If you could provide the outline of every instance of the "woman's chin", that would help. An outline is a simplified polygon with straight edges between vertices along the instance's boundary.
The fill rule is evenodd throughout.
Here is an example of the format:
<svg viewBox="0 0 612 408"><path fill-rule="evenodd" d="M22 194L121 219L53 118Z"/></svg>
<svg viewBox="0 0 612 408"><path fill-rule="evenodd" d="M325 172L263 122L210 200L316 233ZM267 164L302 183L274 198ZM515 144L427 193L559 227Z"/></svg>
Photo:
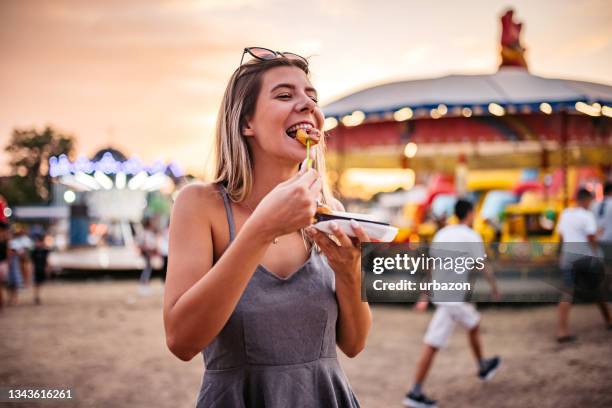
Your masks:
<svg viewBox="0 0 612 408"><path fill-rule="evenodd" d="M298 163L303 162L306 158L306 149L302 147L300 147L294 148L292 145L292 148L287 150L286 153L286 157L293 162Z"/></svg>

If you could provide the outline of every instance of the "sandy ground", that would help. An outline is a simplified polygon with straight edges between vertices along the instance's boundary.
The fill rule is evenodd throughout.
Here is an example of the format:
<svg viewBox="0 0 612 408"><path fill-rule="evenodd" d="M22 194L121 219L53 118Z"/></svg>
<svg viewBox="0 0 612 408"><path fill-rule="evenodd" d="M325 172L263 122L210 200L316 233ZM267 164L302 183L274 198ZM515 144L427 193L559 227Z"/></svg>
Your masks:
<svg viewBox="0 0 612 408"><path fill-rule="evenodd" d="M187 363L178 360L166 349L161 315L162 295L159 281L154 282L155 294L139 298L135 281L50 282L45 288L42 307L32 305L29 290L21 292L21 305L5 309L0 315L0 386L42 386L52 388L70 387L74 390L77 407L190 407L194 405L203 370L203 363L200 355ZM475 376L475 365L467 347L466 337L460 329L456 331L448 347L439 354L424 388L447 407L612 407L612 331L604 331L600 315L594 306L580 305L572 310L572 328L580 337L578 343L559 347L553 340L556 312L553 306L522 308L489 308L483 311L483 337L485 354L500 354L504 360L498 375L489 383L481 384ZM341 356L341 363L363 407L398 407L412 376L421 345L421 339L432 312L419 314L407 308L377 306L373 308L374 324L366 350L353 360ZM69 406L69 404L5 404L0 406L29 407Z"/></svg>

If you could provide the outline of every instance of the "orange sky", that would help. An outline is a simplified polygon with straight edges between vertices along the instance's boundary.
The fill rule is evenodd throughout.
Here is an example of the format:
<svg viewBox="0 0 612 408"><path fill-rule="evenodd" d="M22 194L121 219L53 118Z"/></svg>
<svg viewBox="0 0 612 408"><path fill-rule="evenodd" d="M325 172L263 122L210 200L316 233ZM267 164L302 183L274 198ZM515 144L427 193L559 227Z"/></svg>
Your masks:
<svg viewBox="0 0 612 408"><path fill-rule="evenodd" d="M88 155L109 144L146 160L176 160L192 172L201 173L209 154L214 118L227 80L239 62L243 46L256 45L312 56L313 81L323 103L367 85L396 79L421 78L454 73L490 73L496 71L500 30L498 16L511 4L524 25L522 37L531 71L537 75L580 79L612 84L612 8L607 0L560 1L411 1L321 0L308 2L227 0L131 0L127 1L109 0L1 0L0 5L0 146L7 145L12 128L51 125L78 137L78 152Z"/></svg>

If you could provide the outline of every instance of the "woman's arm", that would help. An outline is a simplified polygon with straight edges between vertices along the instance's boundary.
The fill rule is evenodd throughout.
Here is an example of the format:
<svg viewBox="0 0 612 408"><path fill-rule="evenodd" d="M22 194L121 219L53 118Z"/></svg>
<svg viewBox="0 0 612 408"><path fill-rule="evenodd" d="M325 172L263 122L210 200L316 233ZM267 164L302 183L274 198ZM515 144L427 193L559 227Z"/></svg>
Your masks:
<svg viewBox="0 0 612 408"><path fill-rule="evenodd" d="M213 247L209 209L219 193L214 185L195 184L186 187L181 191L174 204L170 228L168 269L164 299L164 320L167 345L176 356L185 361L190 360L213 340L228 321L251 277L269 245L275 237L291 232L308 225L314 214L316 207L315 203L321 187L321 180L313 169L281 183L264 198L238 232L233 242L213 266Z"/></svg>
<svg viewBox="0 0 612 408"><path fill-rule="evenodd" d="M211 196L220 194L213 185L192 184L186 187L181 191L174 204L170 228L168 269L164 299L164 321L168 348L180 359L186 361L191 359L219 333L228 320L247 284L273 237L253 218L246 222L232 244L213 267L213 247L210 221L206 207L210 208Z"/></svg>
<svg viewBox="0 0 612 408"><path fill-rule="evenodd" d="M372 324L372 318L369 303L361 301L361 252L360 247L339 229L334 230L334 234L343 247L339 247L323 233L318 232L313 227L310 234L320 246L327 257L330 265L335 273L336 295L339 308L337 327L337 346L349 357L354 357L365 348L366 340ZM362 228L354 226L353 229L361 242L370 241ZM332 206L334 210L344 211L344 207L336 199Z"/></svg>
<svg viewBox="0 0 612 408"><path fill-rule="evenodd" d="M336 292L339 308L339 315L337 325L337 344L342 351L349 357L355 357L365 348L366 340L372 324L372 318L369 303L361 301L361 272L360 267L354 272L354 278L345 279L336 277Z"/></svg>

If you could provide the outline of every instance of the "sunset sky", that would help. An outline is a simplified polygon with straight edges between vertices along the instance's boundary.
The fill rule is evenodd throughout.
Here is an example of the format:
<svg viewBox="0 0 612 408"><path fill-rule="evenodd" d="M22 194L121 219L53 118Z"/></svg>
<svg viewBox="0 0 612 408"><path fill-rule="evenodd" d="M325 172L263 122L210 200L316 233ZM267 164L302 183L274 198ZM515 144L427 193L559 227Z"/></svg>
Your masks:
<svg viewBox="0 0 612 408"><path fill-rule="evenodd" d="M176 160L191 172L201 173L209 154L214 119L226 82L239 63L243 47L256 45L311 56L312 80L323 104L368 85L400 79L426 78L453 73L492 73L497 69L500 28L499 17L508 5L516 9L515 17L524 23L522 38L531 72L543 76L569 78L612 84L612 8L607 0L559 1L398 1L332 0L304 1L190 0L88 0L1 0L0 5L0 146L5 147L13 128L50 125L77 137L77 152L89 155L109 144L147 161Z"/></svg>

